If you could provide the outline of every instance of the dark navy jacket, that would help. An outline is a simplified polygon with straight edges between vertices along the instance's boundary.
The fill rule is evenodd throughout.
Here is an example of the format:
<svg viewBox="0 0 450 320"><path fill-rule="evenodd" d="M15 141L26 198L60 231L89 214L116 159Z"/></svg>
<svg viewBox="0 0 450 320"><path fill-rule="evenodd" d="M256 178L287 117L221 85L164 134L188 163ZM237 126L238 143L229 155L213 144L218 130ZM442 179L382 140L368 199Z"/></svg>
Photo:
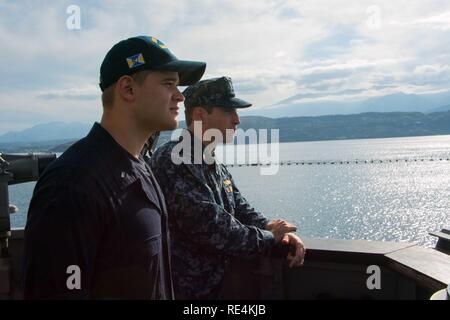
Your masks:
<svg viewBox="0 0 450 320"><path fill-rule="evenodd" d="M95 123L88 136L78 141L48 167L36 185L30 205L25 232L25 245L23 278L25 298L138 299L173 299L169 252L169 239L165 201L162 193L150 169L142 159L136 159L118 144L100 124ZM74 288L76 273L71 265L79 269L81 289Z"/></svg>

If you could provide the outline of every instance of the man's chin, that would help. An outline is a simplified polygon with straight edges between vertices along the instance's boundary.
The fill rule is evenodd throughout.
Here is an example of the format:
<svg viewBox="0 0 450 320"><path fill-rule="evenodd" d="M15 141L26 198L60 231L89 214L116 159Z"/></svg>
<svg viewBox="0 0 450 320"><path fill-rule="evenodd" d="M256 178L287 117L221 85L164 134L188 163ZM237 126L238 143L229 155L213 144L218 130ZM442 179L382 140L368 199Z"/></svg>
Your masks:
<svg viewBox="0 0 450 320"><path fill-rule="evenodd" d="M179 124L178 118L176 118L166 124L166 128L161 131L168 131L177 129Z"/></svg>
<svg viewBox="0 0 450 320"><path fill-rule="evenodd" d="M225 144L229 144L233 143L235 134L234 135L234 131L231 135L231 132L230 134L226 134L225 137Z"/></svg>

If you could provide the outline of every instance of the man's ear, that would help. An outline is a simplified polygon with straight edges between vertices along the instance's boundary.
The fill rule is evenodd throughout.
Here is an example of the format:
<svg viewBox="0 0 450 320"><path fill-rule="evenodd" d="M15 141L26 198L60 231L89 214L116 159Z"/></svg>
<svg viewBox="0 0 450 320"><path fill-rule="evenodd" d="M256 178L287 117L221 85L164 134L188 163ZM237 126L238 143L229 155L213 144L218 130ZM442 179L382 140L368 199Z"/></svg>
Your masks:
<svg viewBox="0 0 450 320"><path fill-rule="evenodd" d="M206 113L207 113L205 109L201 107L194 107L193 111L192 112L192 117L193 121L200 121L204 122L205 121Z"/></svg>
<svg viewBox="0 0 450 320"><path fill-rule="evenodd" d="M123 100L130 102L134 101L135 97L134 80L132 77L128 76L122 76L117 82L116 87L116 91L118 96Z"/></svg>

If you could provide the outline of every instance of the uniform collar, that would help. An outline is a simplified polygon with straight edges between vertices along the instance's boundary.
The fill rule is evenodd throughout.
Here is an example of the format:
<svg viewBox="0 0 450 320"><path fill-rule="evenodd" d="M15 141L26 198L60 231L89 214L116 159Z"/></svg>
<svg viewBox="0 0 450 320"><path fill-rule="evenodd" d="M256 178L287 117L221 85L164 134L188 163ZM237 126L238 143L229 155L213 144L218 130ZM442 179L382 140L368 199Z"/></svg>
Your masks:
<svg viewBox="0 0 450 320"><path fill-rule="evenodd" d="M141 154L139 160L138 160L119 144L115 140L107 130L103 128L100 124L96 122L87 136L87 140L90 141L92 147L106 159L105 162L109 163L108 171L109 177L115 181L121 188L126 189L132 184L137 182L139 180L139 176L136 172L136 164L145 166L148 170L149 179L150 179L157 193L162 194L156 182L151 170L145 162ZM165 212L165 206L162 210L160 206L164 206L163 200L159 200L157 195L145 184L141 184L141 188L146 194L148 199L158 208L160 212Z"/></svg>
<svg viewBox="0 0 450 320"><path fill-rule="evenodd" d="M202 164L208 168L209 169L215 169L217 165L217 163L215 157L215 150L212 151L212 155L214 162L211 164L207 164L205 161L205 156L204 152L206 147L200 139L194 135L192 131L188 129L184 129L189 135L190 136L191 148L191 160L194 161L194 148L196 145L200 145L202 149ZM181 142L183 138L183 134L179 139L179 142Z"/></svg>
<svg viewBox="0 0 450 320"><path fill-rule="evenodd" d="M136 162L139 161L124 148L119 144L116 141L108 131L99 123L95 122L93 126L87 136L87 138L95 147L98 152L102 153L102 156L110 158L110 160L117 164L117 166L122 168L132 170L132 161Z"/></svg>

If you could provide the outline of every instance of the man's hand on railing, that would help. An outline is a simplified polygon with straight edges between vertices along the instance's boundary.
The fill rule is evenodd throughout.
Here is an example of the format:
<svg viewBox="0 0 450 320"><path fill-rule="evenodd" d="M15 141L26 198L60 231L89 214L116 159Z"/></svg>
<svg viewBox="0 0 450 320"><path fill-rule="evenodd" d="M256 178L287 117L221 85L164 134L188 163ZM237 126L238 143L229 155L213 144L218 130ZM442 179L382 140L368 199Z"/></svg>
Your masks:
<svg viewBox="0 0 450 320"><path fill-rule="evenodd" d="M287 256L287 259L289 263L289 267L298 267L303 265L306 249L300 237L293 233L297 230L296 226L283 220L272 220L267 224L266 229L270 231L274 234L276 244L277 242L284 246L289 246L289 252Z"/></svg>
<svg viewBox="0 0 450 320"><path fill-rule="evenodd" d="M306 249L303 242L300 237L293 233L289 233L286 235L288 239L288 244L290 248L287 258L289 265L290 268L295 267L299 267L303 265L306 251Z"/></svg>
<svg viewBox="0 0 450 320"><path fill-rule="evenodd" d="M287 222L283 220L273 220L268 223L266 227L266 230L270 231L274 234L275 240L276 244L277 243L281 242L283 244L287 244L288 243L288 239L285 235L290 232L294 232L298 229L297 228L296 226Z"/></svg>

